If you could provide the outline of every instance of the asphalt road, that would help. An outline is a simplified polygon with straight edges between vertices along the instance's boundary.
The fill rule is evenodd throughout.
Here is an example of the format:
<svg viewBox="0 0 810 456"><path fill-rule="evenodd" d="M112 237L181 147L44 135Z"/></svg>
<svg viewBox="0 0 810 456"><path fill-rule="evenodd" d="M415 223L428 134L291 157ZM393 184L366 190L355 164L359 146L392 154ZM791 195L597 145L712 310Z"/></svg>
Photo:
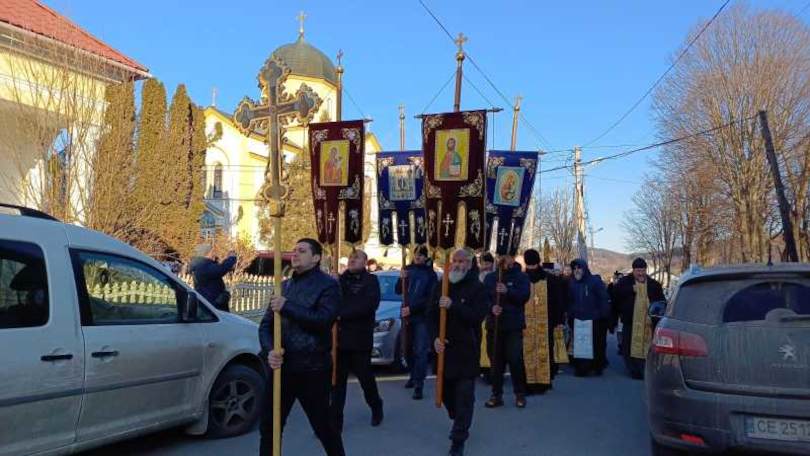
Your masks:
<svg viewBox="0 0 810 456"><path fill-rule="evenodd" d="M477 400L471 435L464 453L470 456L615 455L650 455L648 430L643 401L643 383L625 376L622 360L615 355L614 338L610 337L609 350L610 366L602 377L574 378L569 368L555 381L554 389L545 396L529 396L527 409L515 409L507 378L506 407L488 410L482 405L489 396L489 387L482 382L477 383ZM448 435L450 424L444 409L435 408L433 400L433 382L426 383L426 398L421 401L410 400L410 390L403 389L404 379L382 373L378 381L385 404L385 420L378 429L369 425L370 413L362 398L362 393L357 382L349 385L343 438L348 455L414 456L445 455L449 447ZM231 439L211 440L187 436L177 429L102 448L84 456L119 455L203 456L258 454L258 431ZM300 408L296 404L284 432L284 454L299 456L324 454Z"/></svg>

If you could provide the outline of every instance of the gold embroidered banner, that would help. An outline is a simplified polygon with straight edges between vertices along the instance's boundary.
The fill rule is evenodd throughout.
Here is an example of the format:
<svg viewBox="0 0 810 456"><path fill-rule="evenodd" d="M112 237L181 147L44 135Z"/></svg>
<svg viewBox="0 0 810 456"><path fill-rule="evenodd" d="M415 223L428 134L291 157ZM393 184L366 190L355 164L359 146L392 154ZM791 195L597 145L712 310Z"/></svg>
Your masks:
<svg viewBox="0 0 810 456"><path fill-rule="evenodd" d="M632 330L631 349L631 358L645 359L649 348L652 336L652 328L650 319L648 315L649 301L647 293L647 284L636 282L634 285L635 295Z"/></svg>
<svg viewBox="0 0 810 456"><path fill-rule="evenodd" d="M357 245L362 239L363 202L364 182L364 122L360 120L352 121L313 123L309 125L309 140L311 163L312 189L316 226L319 241L329 245L341 239L337 232L340 206L342 200L345 221L342 241Z"/></svg>
<svg viewBox="0 0 810 456"><path fill-rule="evenodd" d="M425 190L428 221L428 243L433 247L449 249L460 244L478 251L484 247L485 225L485 177L486 111L481 110L428 115L424 116L422 126L425 169ZM465 227L464 239L456 239L456 231L459 226ZM459 220L459 209L462 205L465 209L464 220Z"/></svg>

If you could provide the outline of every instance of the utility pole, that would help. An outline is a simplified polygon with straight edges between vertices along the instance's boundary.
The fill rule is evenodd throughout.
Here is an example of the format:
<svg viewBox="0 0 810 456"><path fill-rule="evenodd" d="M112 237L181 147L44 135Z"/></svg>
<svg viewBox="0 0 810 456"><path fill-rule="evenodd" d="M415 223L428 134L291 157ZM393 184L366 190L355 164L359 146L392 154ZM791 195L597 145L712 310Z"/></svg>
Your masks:
<svg viewBox="0 0 810 456"><path fill-rule="evenodd" d="M591 251L595 251L595 234L601 232L604 228L601 227L597 229L594 229L592 225L589 226L590 237Z"/></svg>
<svg viewBox="0 0 810 456"><path fill-rule="evenodd" d="M766 155L769 162L777 196L783 229L783 235L786 251L788 262L798 262L799 260L790 213L791 209L788 201L786 197L779 167L776 157L768 122L766 111L760 110L758 114L766 150Z"/></svg>
<svg viewBox="0 0 810 456"><path fill-rule="evenodd" d="M577 244L579 257L587 262L588 256L585 231L586 231L585 209L584 202L584 191L583 170L581 160L581 148L575 145L574 152L574 175L575 179L574 208L575 221L577 232Z"/></svg>

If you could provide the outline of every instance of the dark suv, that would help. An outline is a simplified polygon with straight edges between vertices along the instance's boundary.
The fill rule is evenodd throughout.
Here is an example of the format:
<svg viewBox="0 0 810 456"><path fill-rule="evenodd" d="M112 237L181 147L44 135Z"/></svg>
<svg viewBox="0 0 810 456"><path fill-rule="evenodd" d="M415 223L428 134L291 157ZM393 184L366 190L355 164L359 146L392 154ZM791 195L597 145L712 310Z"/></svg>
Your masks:
<svg viewBox="0 0 810 456"><path fill-rule="evenodd" d="M646 364L646 390L653 451L654 455L679 454L683 451L724 452L730 450L750 450L770 453L810 454L810 264L780 264L775 266L743 265L692 271L682 278L664 317L657 326Z"/></svg>

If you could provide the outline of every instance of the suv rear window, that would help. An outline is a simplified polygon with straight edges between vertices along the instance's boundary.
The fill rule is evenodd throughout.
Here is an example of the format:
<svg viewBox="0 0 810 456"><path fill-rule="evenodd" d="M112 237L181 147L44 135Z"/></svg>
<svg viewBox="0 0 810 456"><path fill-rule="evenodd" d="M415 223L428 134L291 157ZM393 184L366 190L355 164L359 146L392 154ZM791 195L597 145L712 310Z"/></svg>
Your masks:
<svg viewBox="0 0 810 456"><path fill-rule="evenodd" d="M810 315L810 279L805 277L780 275L771 277L761 275L754 277L718 279L688 283L680 287L671 308L671 316L678 319L692 322L708 324L727 323L765 320L767 313L775 309L785 309L800 315Z"/></svg>
<svg viewBox="0 0 810 456"><path fill-rule="evenodd" d="M14 241L0 240L0 329L35 327L45 325L49 317L49 304L47 278L44 257L41 249L36 244Z"/></svg>
<svg viewBox="0 0 810 456"><path fill-rule="evenodd" d="M768 281L749 286L735 293L726 304L723 315L723 322L756 321L765 320L768 313L775 309L789 309L799 315L810 315L810 287L801 283L781 281Z"/></svg>

